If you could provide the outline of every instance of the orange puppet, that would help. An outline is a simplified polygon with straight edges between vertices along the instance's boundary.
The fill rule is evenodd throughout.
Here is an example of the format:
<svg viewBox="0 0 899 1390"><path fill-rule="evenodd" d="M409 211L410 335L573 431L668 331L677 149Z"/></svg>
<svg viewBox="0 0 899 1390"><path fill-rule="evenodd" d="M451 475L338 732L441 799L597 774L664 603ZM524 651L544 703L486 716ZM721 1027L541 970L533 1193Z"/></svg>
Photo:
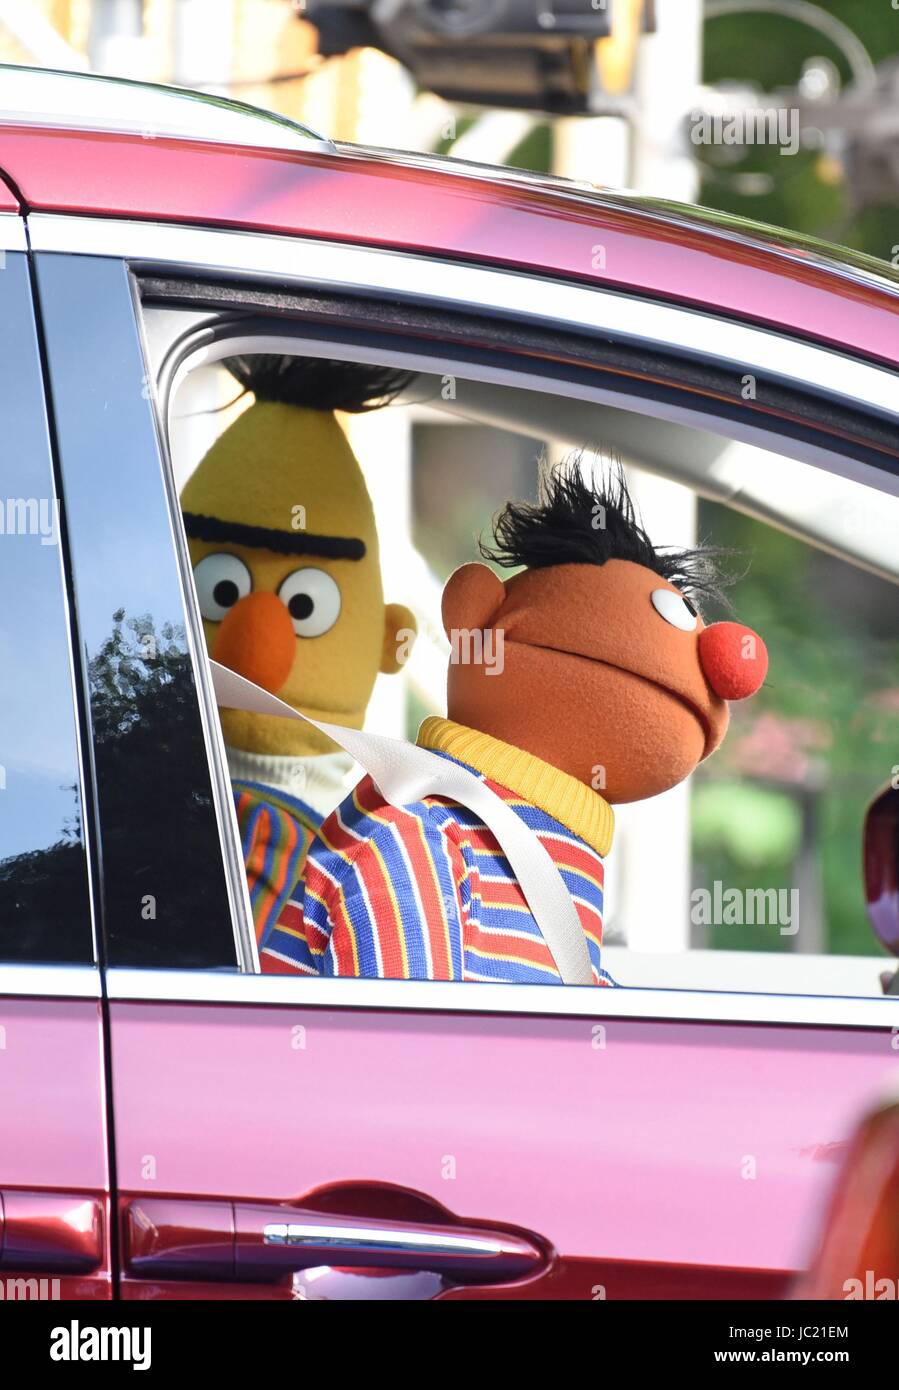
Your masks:
<svg viewBox="0 0 899 1390"><path fill-rule="evenodd" d="M449 579L443 598L444 624L454 650L448 677L448 718L427 718L419 731L419 744L467 767L513 808L553 860L577 909L595 984L611 984L601 965L603 861L612 843L614 804L654 796L679 783L720 744L729 723L728 702L752 696L765 678L768 657L761 637L737 622L704 623L700 605L718 595L714 552L702 548L675 552L655 548L638 521L622 475L592 485L574 464L552 475L539 504L508 504L495 523L495 544L484 556L505 567L523 567L505 582L486 564L466 564ZM321 828L293 902L290 932L275 929L263 944L264 968L312 973L547 983L560 979L558 966L502 849L484 823L464 806L433 796L403 807L391 806L368 777Z"/></svg>

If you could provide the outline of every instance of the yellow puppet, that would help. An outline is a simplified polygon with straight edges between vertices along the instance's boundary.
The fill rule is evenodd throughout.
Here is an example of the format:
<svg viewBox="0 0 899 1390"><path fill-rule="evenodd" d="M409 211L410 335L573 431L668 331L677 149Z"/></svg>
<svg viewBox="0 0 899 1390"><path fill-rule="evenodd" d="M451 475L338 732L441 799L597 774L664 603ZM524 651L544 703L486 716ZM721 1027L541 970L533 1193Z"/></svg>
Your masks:
<svg viewBox="0 0 899 1390"><path fill-rule="evenodd" d="M180 497L209 655L313 718L360 729L378 672L396 673L416 629L409 609L384 602L373 508L359 464L334 411L360 412L388 404L409 379L404 373L349 364L267 355L232 358L225 365L256 400L215 442L187 483ZM221 713L258 938L277 915L297 879L310 835L346 794L351 760L319 731L298 721L225 709Z"/></svg>

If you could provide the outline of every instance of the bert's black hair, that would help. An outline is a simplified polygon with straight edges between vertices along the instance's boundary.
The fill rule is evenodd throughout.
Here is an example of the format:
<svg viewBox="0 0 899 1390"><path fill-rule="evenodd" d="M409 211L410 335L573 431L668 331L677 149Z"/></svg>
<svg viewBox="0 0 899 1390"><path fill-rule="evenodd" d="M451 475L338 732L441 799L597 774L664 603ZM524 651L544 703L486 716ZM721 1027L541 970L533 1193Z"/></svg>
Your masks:
<svg viewBox="0 0 899 1390"><path fill-rule="evenodd" d="M247 392L252 392L258 401L283 403L326 412L339 411L360 414L389 405L414 379L415 373L369 365L275 354L248 354L225 359L223 364Z"/></svg>
<svg viewBox="0 0 899 1390"><path fill-rule="evenodd" d="M640 522L620 463L586 480L580 455L575 456L548 476L538 503L508 502L493 522L493 546L480 545L483 557L507 568L522 566L532 569L575 563L602 565L612 559L628 560L647 567L697 602L710 601L728 605L721 588L734 581L719 570L718 559L734 552L706 546L680 550L654 546Z"/></svg>

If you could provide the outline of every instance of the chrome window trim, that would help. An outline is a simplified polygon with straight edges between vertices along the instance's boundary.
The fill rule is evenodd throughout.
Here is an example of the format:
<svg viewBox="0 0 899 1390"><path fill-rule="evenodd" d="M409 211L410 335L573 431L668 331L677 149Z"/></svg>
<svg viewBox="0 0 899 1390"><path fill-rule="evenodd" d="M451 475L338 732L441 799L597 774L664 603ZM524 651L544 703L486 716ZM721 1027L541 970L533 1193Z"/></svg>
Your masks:
<svg viewBox="0 0 899 1390"><path fill-rule="evenodd" d="M832 398L866 410L875 409L891 421L899 418L897 371L840 351L789 336L788 331L738 322L710 311L700 311L592 285L415 254L248 231L235 232L161 223L38 213L29 216L29 235L35 251L125 258L136 269L163 269L174 264L200 272L229 273L247 279L269 279L293 285L403 299L459 310L485 309L514 319L567 328L611 332L620 340L656 348L661 344L705 362L782 381L806 390L811 386Z"/></svg>
<svg viewBox="0 0 899 1390"><path fill-rule="evenodd" d="M283 353L298 352L314 356L337 357L415 369L421 369L421 355L352 345L320 337L304 337L301 328L290 334L242 334L240 323L226 325L221 336L210 336L209 321L205 319L197 325L195 334L179 339L174 350L163 358L162 366L165 383L159 390L160 418L165 417L166 423L163 433L167 435L172 402L180 384L192 370L201 365L208 365L239 352L260 351ZM728 992L711 989L689 991L689 1001L714 999L717 1003L710 1014L695 1009L695 1004L684 1005L684 989L660 990L654 988L635 990L648 1001L662 991L668 1000L675 998L678 1006L687 1008L686 1013L673 1012L663 1016L714 1019L723 994L730 1002L721 1018L730 1021L771 1021L766 1016L754 1019L739 1002L749 999L795 999L795 994L772 995L757 991ZM535 372L531 374L505 371L495 368L480 368L468 362L461 368L458 359L439 354L428 363L430 371L465 374L473 378L520 385L524 383L538 389L546 387L546 379ZM502 989L503 1008L491 1006L486 1012L511 1012L560 1014L579 1013L579 1009L540 1008L546 997L542 990L531 986L529 1002L508 1004L508 989L520 986L486 986L493 990ZM353 1004L352 999L339 999L340 1006L403 1009L407 985L424 986L433 991L436 982L377 981L364 982L381 990L401 985L401 992L397 1003ZM837 454L825 455L824 451L795 447L795 456L804 458L814 466L827 467L836 471L858 471L860 464L846 470L844 461ZM568 387L565 383L553 381L553 389L558 395L605 400L611 404L621 404L622 396L595 388ZM668 407L665 414L701 427L707 420L701 413ZM223 1003L231 1000L231 987L226 976L215 974L209 976L214 981L213 990L220 988L224 994L213 993L214 999ZM283 997L279 996L274 1002L294 1003L292 988L298 983L313 984L358 985L357 981L294 981ZM452 986L454 1004L440 1005L440 1012L446 1007L452 1011L479 1012L484 1011L475 1001L459 1006L457 986ZM202 661L197 670L198 686L206 693L210 687L207 661ZM740 433L764 446L767 442L765 430L747 428ZM849 996L849 1003L878 1006L880 997ZM182 985L174 980L174 972L152 972L164 975L164 987L178 991ZM632 409L652 410L652 404L640 398L626 397ZM800 1017L791 1017L789 1012L773 1021L803 1024L809 1021L803 1010ZM653 1017L653 1008L645 1006L632 1016ZM826 995L808 997L824 1004L840 996ZM419 1003L407 1006L413 1009L433 1009L436 1005ZM814 1016L820 1024L834 1021L823 1016L824 1008ZM189 991L197 987L186 979L183 986ZM193 596L189 591L186 595L189 607L193 607ZM258 977L258 962L248 975ZM258 1004L272 1002L267 998L255 1000ZM130 981L140 972L127 972ZM214 696L209 694L210 705L214 709ZM851 1026L877 1026L870 1022ZM218 730L218 720L211 722L214 730ZM884 576L896 583L896 575ZM144 988L139 979L133 987ZM279 977L263 977L274 982ZM628 987L628 997L636 992ZM872 969L878 958L872 957ZM201 644L200 650L205 657L205 649ZM899 1024L899 1009L895 1023ZM427 998L436 998L432 992Z"/></svg>
<svg viewBox="0 0 899 1390"><path fill-rule="evenodd" d="M101 999L101 983L100 972L96 965L75 965L3 964L0 968L0 1018L2 1018L2 999L11 997Z"/></svg>
<svg viewBox="0 0 899 1390"><path fill-rule="evenodd" d="M28 252L28 247L25 219L19 213L3 212L0 216L0 251L7 251Z"/></svg>
<svg viewBox="0 0 899 1390"><path fill-rule="evenodd" d="M107 971L107 996L111 1002L155 1002L365 1010L381 1012L418 1012L464 1014L516 1014L533 1016L810 1026L889 1030L899 1037L899 998L866 999L826 996L805 996L579 986L434 982L402 980L323 979L217 972L165 971L112 968Z"/></svg>
<svg viewBox="0 0 899 1390"><path fill-rule="evenodd" d="M299 327L295 333L282 335L253 333L250 337L242 333L240 323L227 325L221 336L210 336L208 321L197 325L196 334L180 339L170 358L164 358L166 382L160 393L161 412L168 419L173 399L179 385L196 366L211 364L239 352L260 351L283 353L298 352L312 356L343 357L353 360L417 369L421 369L421 355L350 345L320 337L306 338ZM648 1001L663 992L667 1000L687 1009L686 1013L675 1012L665 1015L674 1018L716 1018L723 994L730 1002L721 1018L730 1021L771 1021L764 1010L762 1018L754 1019L740 1002L750 999L793 999L801 996L767 994L762 991L720 991L713 989L689 991L690 1004L684 1004L685 991L681 988L662 989L635 989L628 987L628 997L636 993ZM438 354L428 365L432 372L464 373L473 378L520 385L524 382L538 389L546 387L546 380L535 371L532 375L478 367L466 362L462 368L458 360ZM529 1000L525 1003L507 1004L508 989L520 986L486 986L493 990L502 989L503 1008L491 1006L486 1012L516 1012L562 1014L578 1010L539 1007L545 1000L545 994L531 986ZM566 387L565 383L553 381L553 390L561 396L587 397L607 400L611 404L621 404L621 397L603 390ZM815 466L828 467L839 473L841 460L837 454L825 456L824 451L796 447L794 452ZM380 1002L373 1007L403 1008L407 986L412 984L433 990L436 982L366 981L380 990L402 986L398 1002L387 1005ZM707 420L701 413L669 408L665 413L701 427ZM814 1014L818 1023L831 1023L835 1020L824 1017L827 1002L841 997L828 994L807 996L825 1005ZM482 1011L475 1001L459 1006L457 985L452 987L454 1004L439 1007L463 1012ZM850 1003L876 1006L882 1001L879 995L846 997ZM803 1009L800 1017L778 1014L776 1021L792 1023L809 1022ZM695 1000L716 1000L711 1013L695 1009ZM294 981L290 984L345 984L356 985L356 981ZM230 987L222 975L214 975L225 996L230 1000ZM646 410L649 403L634 396L630 408ZM653 1008L642 1006L634 1016L648 1017L653 1015ZM764 431L757 429L753 441L763 445L767 442ZM276 1002L294 1003L294 996L289 988L283 999L279 996ZM352 998L338 1000L343 1006L368 1007L373 1005L353 1005ZM436 1007L419 1003L408 1007L415 1009ZM205 689L205 683L198 672L198 683ZM877 957L871 957L872 969L877 966ZM884 576L896 583L896 575ZM869 1022L851 1026L875 1026ZM255 1002L269 1003L267 998ZM895 1022L899 1026L899 1009ZM188 990L194 987L185 981ZM165 980L172 979L170 971ZM427 998L436 998L432 992Z"/></svg>

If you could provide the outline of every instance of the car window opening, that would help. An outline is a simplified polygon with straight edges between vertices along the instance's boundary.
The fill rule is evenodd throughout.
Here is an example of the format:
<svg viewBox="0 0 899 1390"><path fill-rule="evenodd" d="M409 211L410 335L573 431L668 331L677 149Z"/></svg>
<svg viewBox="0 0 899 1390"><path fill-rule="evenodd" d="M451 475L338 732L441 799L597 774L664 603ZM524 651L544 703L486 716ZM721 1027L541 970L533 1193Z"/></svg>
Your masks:
<svg viewBox="0 0 899 1390"><path fill-rule="evenodd" d="M208 656L315 721L405 739L473 772L511 808L564 883L582 927L593 985L877 995L891 982L866 919L857 866L865 805L886 779L885 746L899 727L897 637L884 580L658 475L659 421L627 412L594 407L591 434L576 403L520 391L525 421L510 419L516 391L398 369L283 353L242 353L188 373L170 405L171 452ZM311 724L233 707L219 709L261 970L285 975L555 983L564 978L500 841L471 807L430 792L398 809L342 748ZM896 499L778 453L704 434L705 447L746 477L784 526L812 477L842 498L843 551L854 561L865 525L881 576L888 570L877 529L895 524ZM699 432L666 427L674 455ZM857 652L850 674L840 653L847 639Z"/></svg>

